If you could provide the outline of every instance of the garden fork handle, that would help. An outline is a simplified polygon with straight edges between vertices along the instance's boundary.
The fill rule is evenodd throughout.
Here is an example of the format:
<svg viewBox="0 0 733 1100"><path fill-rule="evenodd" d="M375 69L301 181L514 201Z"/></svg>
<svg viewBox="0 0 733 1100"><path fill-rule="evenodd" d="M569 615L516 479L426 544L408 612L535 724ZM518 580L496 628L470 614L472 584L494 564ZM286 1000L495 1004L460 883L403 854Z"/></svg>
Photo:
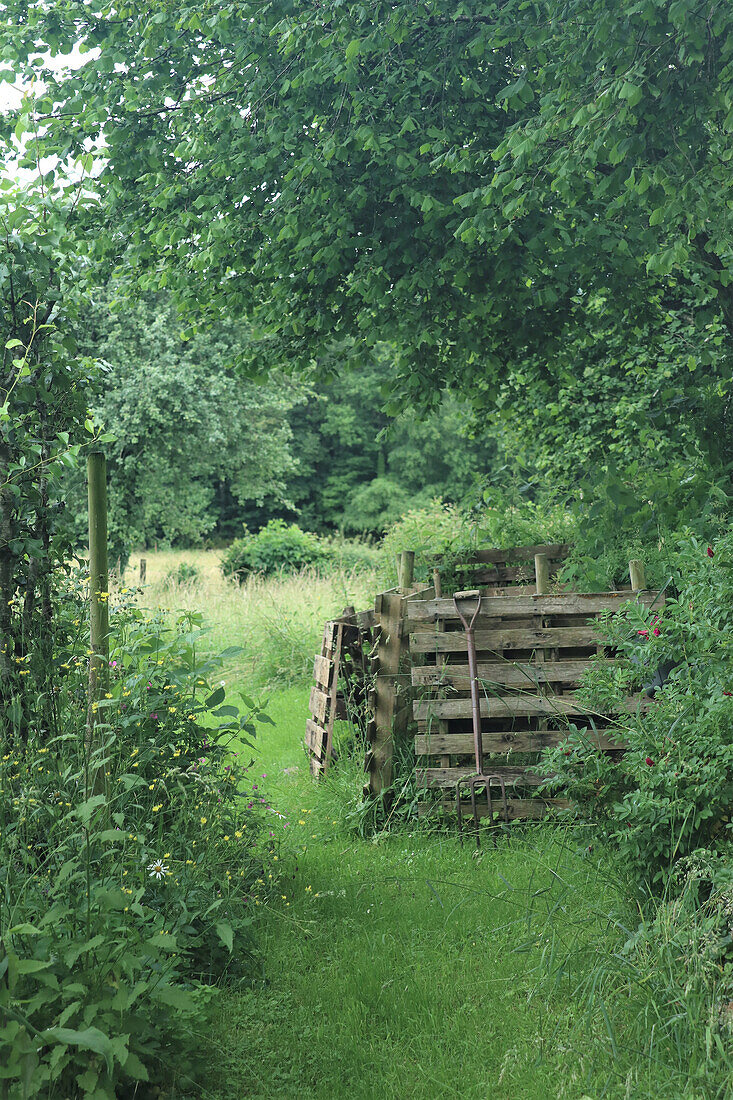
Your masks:
<svg viewBox="0 0 733 1100"><path fill-rule="evenodd" d="M455 593L453 600L455 610L464 628L466 636L471 697L473 733L475 761L477 774L481 775L483 770L483 754L476 654L474 630L474 625L480 609L481 599L479 590L470 590ZM476 608L470 620L465 617L459 606L459 601L476 599Z"/></svg>

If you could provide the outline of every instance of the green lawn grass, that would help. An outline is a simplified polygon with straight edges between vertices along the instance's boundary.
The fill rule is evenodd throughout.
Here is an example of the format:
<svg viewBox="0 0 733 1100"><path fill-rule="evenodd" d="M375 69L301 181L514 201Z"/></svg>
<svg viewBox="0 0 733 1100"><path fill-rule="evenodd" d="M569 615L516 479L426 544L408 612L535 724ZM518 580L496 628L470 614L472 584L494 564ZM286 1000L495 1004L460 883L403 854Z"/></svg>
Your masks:
<svg viewBox="0 0 733 1100"><path fill-rule="evenodd" d="M460 846L456 836L405 830L369 841L348 830L345 777L317 787L311 781L301 743L307 707L307 690L291 689L272 696L268 709L276 725L262 728L259 762L270 802L286 815L287 827L277 819L282 883L261 930L262 978L250 991L225 992L219 1027L220 1081L210 1097L225 1100L243 1097L323 1098L352 1097L576 1097L601 1095L605 1067L593 1063L592 1042L575 1049L577 1027L570 980L553 991L539 980L543 953L562 950L569 954L594 941L607 944L606 913L624 903L572 829L545 826L519 830L476 856L473 845ZM599 1032L598 1053L602 1062L605 1049Z"/></svg>
<svg viewBox="0 0 733 1100"><path fill-rule="evenodd" d="M361 761L343 758L325 782L312 783L302 743L307 710L309 670L324 621L346 603L370 604L376 578L337 575L256 580L240 589L222 580L211 552L196 557L202 578L192 586L166 586L163 579L175 555L150 555L147 605L201 608L212 626L211 650L239 643L246 653L223 671L230 703L241 692L262 701L275 725L260 725L254 755L258 785L284 817L271 816L274 897L256 910L260 962L250 987L223 988L216 1027L209 1037L213 1065L207 1100L382 1098L480 1097L583 1100L733 1100L732 1025L720 1026L721 1007L705 976L705 938L690 939L691 924L672 904L641 913L612 855L589 845L585 831L551 822L515 827L477 857L473 845L460 846L455 835L408 825L373 838L360 836ZM631 950L624 946L639 927L643 938Z"/></svg>

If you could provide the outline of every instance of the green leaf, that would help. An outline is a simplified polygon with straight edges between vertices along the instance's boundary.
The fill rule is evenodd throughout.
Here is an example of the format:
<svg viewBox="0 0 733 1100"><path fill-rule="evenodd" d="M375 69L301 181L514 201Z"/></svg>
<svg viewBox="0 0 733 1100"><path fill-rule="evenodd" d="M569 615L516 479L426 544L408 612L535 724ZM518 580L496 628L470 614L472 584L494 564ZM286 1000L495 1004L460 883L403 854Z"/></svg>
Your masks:
<svg viewBox="0 0 733 1100"><path fill-rule="evenodd" d="M227 947L231 954L233 950L233 930L230 924L226 922L218 922L215 927L218 935L225 947Z"/></svg>
<svg viewBox="0 0 733 1100"><path fill-rule="evenodd" d="M149 1081L149 1074L147 1069L134 1052L130 1051L123 1065L124 1073L136 1080Z"/></svg>
<svg viewBox="0 0 733 1100"><path fill-rule="evenodd" d="M345 56L347 62L351 62L359 55L361 48L361 41L353 38L346 48Z"/></svg>
<svg viewBox="0 0 733 1100"><path fill-rule="evenodd" d="M114 1047L110 1038L97 1028L91 1027L81 1030L70 1029L61 1027L51 1027L40 1033L38 1037L39 1042L45 1044L55 1040L68 1046L75 1046L83 1050L89 1050L99 1054L105 1059L109 1073L113 1073Z"/></svg>
<svg viewBox="0 0 733 1100"><path fill-rule="evenodd" d="M152 994L155 1000L159 1001L171 1007L191 1011L195 1009L195 1003L192 997L181 988L169 985L161 985L156 988Z"/></svg>
<svg viewBox="0 0 733 1100"><path fill-rule="evenodd" d="M218 706L224 699L226 694L225 688L220 686L212 694L206 701L204 705L206 709L211 709Z"/></svg>
<svg viewBox="0 0 733 1100"><path fill-rule="evenodd" d="M51 965L50 961L46 961L33 959L17 959L14 964L14 969L17 974L29 974L36 973L48 969Z"/></svg>
<svg viewBox="0 0 733 1100"><path fill-rule="evenodd" d="M74 816L78 817L83 824L88 824L93 816L107 801L106 796L102 794L92 796L77 807L73 812Z"/></svg>
<svg viewBox="0 0 733 1100"><path fill-rule="evenodd" d="M641 87L626 80L623 84L619 93L620 98L626 100L632 108L641 100L643 92Z"/></svg>

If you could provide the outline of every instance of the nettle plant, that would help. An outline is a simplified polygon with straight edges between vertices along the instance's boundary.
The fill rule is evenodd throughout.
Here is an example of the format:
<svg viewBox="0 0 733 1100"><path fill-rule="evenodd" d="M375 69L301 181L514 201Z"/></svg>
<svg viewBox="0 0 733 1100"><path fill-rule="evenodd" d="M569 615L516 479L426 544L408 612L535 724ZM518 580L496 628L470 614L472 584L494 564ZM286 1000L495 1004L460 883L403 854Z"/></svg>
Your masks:
<svg viewBox="0 0 733 1100"><path fill-rule="evenodd" d="M214 981L251 975L255 953L254 924L275 874L278 819L269 814L261 777L252 775L251 747L258 723L267 719L251 701L244 701L245 712L224 703L225 689L219 681L223 658L200 657L202 628L199 616L187 615L170 624L135 607L127 591L111 616L110 690L100 704L100 743L90 760L85 750L84 709L87 656L83 622L84 578L71 579L57 602L60 734L49 739L19 737L6 745L0 761L0 1090L10 1097L145 1097L153 1085L186 1092L204 1071L211 1051L204 1035ZM102 773L103 791L91 795L90 773Z"/></svg>
<svg viewBox="0 0 733 1100"><path fill-rule="evenodd" d="M627 745L620 759L600 752L590 743L590 730L571 727L569 739L546 755L543 766L554 770L546 789L567 791L582 818L591 821L639 879L662 885L680 859L702 848L720 852L729 847L733 813L733 532L708 546L690 535L673 556L665 602L649 610L634 601L600 625L608 645L619 655L615 663L598 662L585 677L582 692L588 706L603 715L616 715L610 737ZM641 702L634 713L624 714L624 700L638 691Z"/></svg>

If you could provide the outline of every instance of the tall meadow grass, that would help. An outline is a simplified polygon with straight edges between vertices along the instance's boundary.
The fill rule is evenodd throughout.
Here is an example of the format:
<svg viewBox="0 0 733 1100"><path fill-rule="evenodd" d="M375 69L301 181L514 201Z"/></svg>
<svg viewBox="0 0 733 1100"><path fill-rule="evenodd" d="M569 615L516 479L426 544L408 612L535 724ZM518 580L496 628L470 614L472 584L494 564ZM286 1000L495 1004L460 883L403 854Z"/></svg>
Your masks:
<svg viewBox="0 0 733 1100"><path fill-rule="evenodd" d="M376 569L336 570L325 574L311 567L294 574L263 577L254 574L241 584L222 576L219 552L207 550L163 551L144 554L147 570L146 583L137 599L141 606L172 611L202 611L209 630L205 644L212 654L233 646L241 647L242 653L232 660L225 673L233 687L241 679L246 690L260 690L308 682L312 672L314 654L319 650L324 623L352 604L358 611L373 606L375 593L383 587ZM140 554L132 556L123 583L130 585L139 579ZM177 578L190 571L180 566L194 567L196 574L183 582Z"/></svg>

